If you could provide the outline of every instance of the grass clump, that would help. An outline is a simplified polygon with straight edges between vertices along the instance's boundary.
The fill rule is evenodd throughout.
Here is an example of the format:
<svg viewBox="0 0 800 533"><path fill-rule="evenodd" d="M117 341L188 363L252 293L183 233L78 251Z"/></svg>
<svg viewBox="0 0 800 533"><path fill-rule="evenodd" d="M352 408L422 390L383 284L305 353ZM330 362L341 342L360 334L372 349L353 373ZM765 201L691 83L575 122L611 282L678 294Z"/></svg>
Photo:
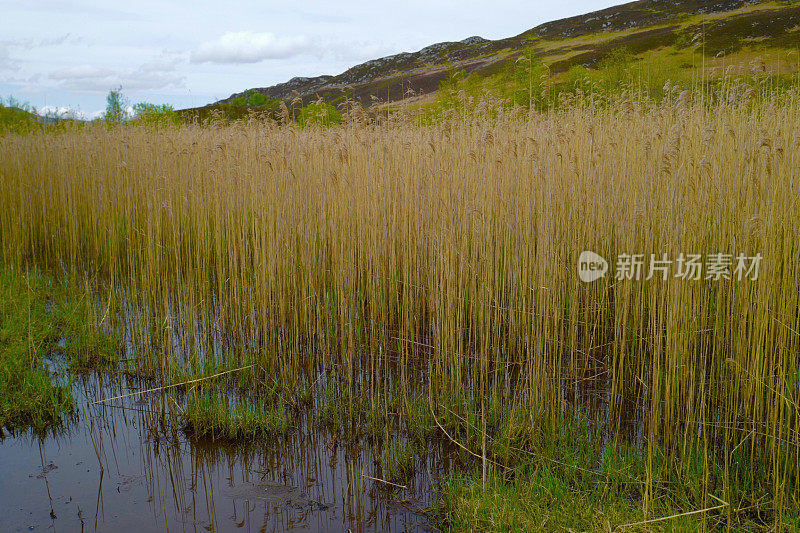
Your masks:
<svg viewBox="0 0 800 533"><path fill-rule="evenodd" d="M623 498L602 497L600 489L587 491L578 490L546 469L516 477L508 483L498 474L491 474L483 484L479 478L461 477L452 478L442 486L441 506L437 512L440 520L451 531L550 531L554 530L599 531L609 531L612 524L634 522L641 516L633 504Z"/></svg>
<svg viewBox="0 0 800 533"><path fill-rule="evenodd" d="M58 383L43 360L50 355L59 337L58 329L48 308L50 289L41 276L30 272L21 273L13 270L0 270L0 392L0 426L13 430L31 427L39 433L58 423L63 416L71 412L74 406L69 383Z"/></svg>
<svg viewBox="0 0 800 533"><path fill-rule="evenodd" d="M453 474L443 483L440 500L432 513L444 528L453 531L549 531L554 528L581 531L610 531L626 524L625 531L694 531L704 528L754 531L763 529L765 523L774 523L787 530L794 530L797 522L796 507L791 506L780 516L768 490L754 482L754 473L770 468L765 463L752 464L746 452L737 457L735 471L725 471L724 462L690 449L677 458L657 444L641 446L592 434L585 415L569 418L555 433L543 427L527 437L510 444L505 430L494 440L487 457L489 467L485 474L481 467Z"/></svg>
<svg viewBox="0 0 800 533"><path fill-rule="evenodd" d="M12 430L30 427L40 433L59 423L74 407L69 378L65 369L55 372L50 367L67 367L74 370L104 369L118 360L121 343L117 337L99 326L88 292L77 289L78 283L71 281L58 281L35 270L21 271L3 267L0 271L0 392L0 425Z"/></svg>
<svg viewBox="0 0 800 533"><path fill-rule="evenodd" d="M427 401L424 395L416 395L409 399L405 420L407 425L406 429L410 440L417 445L422 445L438 431Z"/></svg>
<svg viewBox="0 0 800 533"><path fill-rule="evenodd" d="M290 415L283 403L271 407L251 400L239 399L229 402L218 394L207 392L201 392L190 395L184 414L184 426L187 433L195 437L216 440L249 440L274 437L286 434L290 428Z"/></svg>
<svg viewBox="0 0 800 533"><path fill-rule="evenodd" d="M83 289L68 286L62 289L62 293L54 308L57 324L65 340L63 351L67 357L72 370L96 370L112 368L119 362L123 348L122 341L119 335L109 327L104 325L106 316L98 316L98 311L104 310L93 302L93 296L86 285Z"/></svg>
<svg viewBox="0 0 800 533"><path fill-rule="evenodd" d="M388 481L393 482L398 482L409 479L414 473L416 469L417 454L413 445L407 442L402 442L397 440L393 440L385 445L380 458L380 462L384 478Z"/></svg>

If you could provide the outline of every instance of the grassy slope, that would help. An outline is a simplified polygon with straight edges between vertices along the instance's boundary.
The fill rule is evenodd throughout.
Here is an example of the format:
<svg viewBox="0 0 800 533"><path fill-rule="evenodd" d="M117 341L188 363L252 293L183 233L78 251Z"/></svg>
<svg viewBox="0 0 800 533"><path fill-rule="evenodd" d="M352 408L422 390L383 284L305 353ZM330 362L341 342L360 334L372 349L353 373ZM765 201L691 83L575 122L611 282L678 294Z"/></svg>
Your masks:
<svg viewBox="0 0 800 533"><path fill-rule="evenodd" d="M0 101L0 137L7 135L23 135L41 131L55 132L64 131L70 128L80 127L84 124L81 120L39 116L30 110L26 104L19 104L13 101L4 104Z"/></svg>
<svg viewBox="0 0 800 533"><path fill-rule="evenodd" d="M26 110L12 106L0 105L0 135L7 133L14 133L19 134L31 132L41 127L41 120L34 114Z"/></svg>
<svg viewBox="0 0 800 533"><path fill-rule="evenodd" d="M645 60L650 77L654 74L662 84L666 78L681 84L706 76L721 76L725 68L733 65L735 70L749 69L754 60L760 62L765 70L776 74L797 73L800 62L798 47L800 40L800 5L795 1L758 2L754 3L725 0L713 3L693 1L675 2L642 0L577 17L551 22L507 39L465 43L439 43L434 52L397 55L359 65L338 76L317 78L251 90L285 102L290 112L319 98L338 104L349 98L364 106L405 100L423 104L431 102L431 97L455 70L478 78L493 87L509 85L503 76L527 50L532 50L537 59L546 65L554 82L573 81L577 73L591 79L608 77L608 61L622 48L638 60ZM214 104L182 112L184 118L208 117L216 113L235 118L245 117L250 107L231 104L235 97ZM277 117L278 107L269 112Z"/></svg>

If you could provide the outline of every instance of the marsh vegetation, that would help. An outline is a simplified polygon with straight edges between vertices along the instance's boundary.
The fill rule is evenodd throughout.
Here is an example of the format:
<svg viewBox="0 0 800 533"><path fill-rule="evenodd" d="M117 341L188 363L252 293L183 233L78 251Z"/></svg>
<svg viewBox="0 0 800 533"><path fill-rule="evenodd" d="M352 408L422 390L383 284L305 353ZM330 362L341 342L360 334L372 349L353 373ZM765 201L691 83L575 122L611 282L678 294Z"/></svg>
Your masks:
<svg viewBox="0 0 800 533"><path fill-rule="evenodd" d="M425 509L442 528L499 530L563 528L605 530L631 524L624 530L800 527L799 336L800 97L795 87L778 88L768 80L760 85L721 84L694 89L668 85L658 100L631 87L614 97L596 98L576 92L538 110L530 87L527 108L450 93L462 102L435 116L408 106L371 113L345 105L340 124L261 121L175 126L161 123L88 127L0 139L0 259L2 263L2 384L23 399L3 398L2 425L47 428L75 411L69 386L53 381L45 361L55 352L73 371L104 368L132 378L120 395L153 389L164 399L156 418L163 427L179 428L194 440L273 442L301 431L324 431L371 444L374 482L402 492L434 446L450 446L455 467L442 474L440 499ZM623 254L760 254L765 259L758 279L602 278L588 285L577 277L577 258L586 249L611 259Z"/></svg>

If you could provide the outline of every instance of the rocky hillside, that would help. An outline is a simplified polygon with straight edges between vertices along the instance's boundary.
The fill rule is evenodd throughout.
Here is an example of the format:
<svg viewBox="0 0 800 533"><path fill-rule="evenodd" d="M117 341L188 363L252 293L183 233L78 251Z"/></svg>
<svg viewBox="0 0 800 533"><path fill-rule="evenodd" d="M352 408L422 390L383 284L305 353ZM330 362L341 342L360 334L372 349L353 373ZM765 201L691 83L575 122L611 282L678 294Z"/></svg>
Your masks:
<svg viewBox="0 0 800 533"><path fill-rule="evenodd" d="M497 71L504 65L517 59L524 49L531 48L550 68L551 73L558 74L577 64L590 68L616 48L624 45L632 54L667 46L683 47L694 46L701 39L703 52L710 57L734 53L745 45L794 49L800 44L800 5L797 1L765 2L757 0L641 0L583 15L546 23L513 37L497 40L489 40L476 36L457 42L441 42L411 53L402 53L365 62L335 76L297 77L281 84L247 90L247 94L260 93L272 99L290 101L300 98L305 103L320 98L334 102L349 98L367 106L377 102L397 101L412 95L423 95L436 91L451 68L487 76ZM206 107L209 111L242 96L244 91Z"/></svg>

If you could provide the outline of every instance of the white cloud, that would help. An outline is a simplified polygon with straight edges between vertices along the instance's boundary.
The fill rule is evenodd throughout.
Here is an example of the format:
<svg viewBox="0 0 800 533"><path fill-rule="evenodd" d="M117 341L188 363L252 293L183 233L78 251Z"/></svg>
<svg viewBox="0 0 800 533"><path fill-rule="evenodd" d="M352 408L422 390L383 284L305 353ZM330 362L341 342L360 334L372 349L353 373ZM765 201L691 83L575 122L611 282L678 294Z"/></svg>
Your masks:
<svg viewBox="0 0 800 533"><path fill-rule="evenodd" d="M90 65L81 65L58 70L50 74L49 78L59 83L61 87L71 90L104 92L119 86L131 91L154 90L180 87L184 86L185 77L174 72L179 62L179 58L161 59L145 63L135 68L117 70L104 67L98 67Z"/></svg>
<svg viewBox="0 0 800 533"><path fill-rule="evenodd" d="M88 65L81 65L53 71L49 76L49 78L60 83L62 87L72 90L107 90L120 84L120 79L115 72L110 69Z"/></svg>
<svg viewBox="0 0 800 533"><path fill-rule="evenodd" d="M568 0L546 3L517 0L497 0L490 11L479 0L411 0L398 9L396 2L348 0L333 3L314 0L299 2L266 2L194 0L120 2L111 4L106 0L2 0L2 21L21 21L25 23L0 23L0 93L26 98L34 105L69 105L89 110L104 108L107 90L121 85L131 99L173 104L177 107L199 106L251 87L262 87L286 81L295 76L335 75L363 61L404 51L414 51L440 41L457 41L474 34L493 39L515 35L545 21L606 7L624 0ZM180 61L173 67L167 61L174 56Z"/></svg>
<svg viewBox="0 0 800 533"><path fill-rule="evenodd" d="M80 37L73 36L69 33L56 36L50 36L42 38L36 38L14 39L5 41L6 46L11 47L16 47L23 50L30 50L47 47L56 47L64 45L74 45L81 44L84 40Z"/></svg>
<svg viewBox="0 0 800 533"><path fill-rule="evenodd" d="M57 80L69 80L92 79L96 79L100 77L104 77L113 76L113 71L109 69L88 65L81 65L57 70L50 74L50 78Z"/></svg>
<svg viewBox="0 0 800 533"><path fill-rule="evenodd" d="M9 52L9 45L0 42L0 70L18 70L18 65L12 59Z"/></svg>
<svg viewBox="0 0 800 533"><path fill-rule="evenodd" d="M196 63L215 63L232 64L255 63L270 59L285 59L313 51L312 43L303 35L291 37L278 37L271 33L259 33L247 31L240 32L227 32L215 41L208 41L200 45L191 55L191 62Z"/></svg>

